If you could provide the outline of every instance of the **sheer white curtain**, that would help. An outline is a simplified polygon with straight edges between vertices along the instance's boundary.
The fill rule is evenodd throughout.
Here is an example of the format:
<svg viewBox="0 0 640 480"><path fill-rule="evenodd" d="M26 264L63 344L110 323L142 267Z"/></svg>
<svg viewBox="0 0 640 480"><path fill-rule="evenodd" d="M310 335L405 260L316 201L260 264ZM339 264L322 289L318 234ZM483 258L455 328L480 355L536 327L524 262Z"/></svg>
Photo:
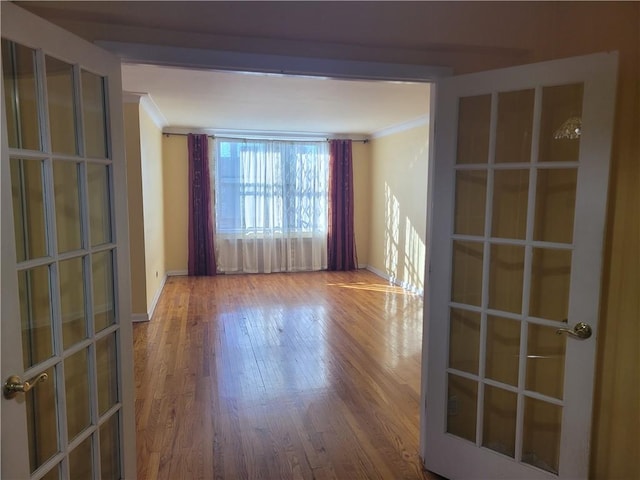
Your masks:
<svg viewBox="0 0 640 480"><path fill-rule="evenodd" d="M304 142L269 140L216 138L214 143L215 183L216 240L218 272L265 273L291 271L320 270L327 268L327 228L328 146L326 142Z"/></svg>

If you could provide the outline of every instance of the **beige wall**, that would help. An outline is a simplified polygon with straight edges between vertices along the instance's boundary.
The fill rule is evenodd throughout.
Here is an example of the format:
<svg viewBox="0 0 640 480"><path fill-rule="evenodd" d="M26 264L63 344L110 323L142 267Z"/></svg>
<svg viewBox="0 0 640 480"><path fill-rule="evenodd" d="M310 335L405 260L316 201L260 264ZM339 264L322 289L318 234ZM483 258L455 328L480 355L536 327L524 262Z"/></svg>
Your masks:
<svg viewBox="0 0 640 480"><path fill-rule="evenodd" d="M165 250L166 268L168 272L186 273L188 266L188 156L187 137L178 135L163 136L163 157L164 181L165 209L164 213L165 229Z"/></svg>
<svg viewBox="0 0 640 480"><path fill-rule="evenodd" d="M145 250L141 162L140 151L140 128L139 105L137 101L133 103L125 103L123 107L125 136L125 147L127 167L127 178L129 221L131 286L132 315L147 315L147 309Z"/></svg>
<svg viewBox="0 0 640 480"><path fill-rule="evenodd" d="M166 200L164 194L164 181L162 155L162 132L144 108L140 108L140 148L144 225L146 295L147 311L151 313L163 282L166 271L165 263L164 212L164 207Z"/></svg>
<svg viewBox="0 0 640 480"><path fill-rule="evenodd" d="M428 147L429 125L425 125L386 136L375 138L371 141L371 169L369 227L369 266L395 280L410 289L419 290L424 289L424 275L426 218Z"/></svg>
<svg viewBox="0 0 640 480"><path fill-rule="evenodd" d="M367 266L369 262L369 245L370 247L369 217L371 210L371 187L370 189L372 163L371 162L371 143L353 142L352 146L354 190L354 231L358 261L358 265L363 268Z"/></svg>

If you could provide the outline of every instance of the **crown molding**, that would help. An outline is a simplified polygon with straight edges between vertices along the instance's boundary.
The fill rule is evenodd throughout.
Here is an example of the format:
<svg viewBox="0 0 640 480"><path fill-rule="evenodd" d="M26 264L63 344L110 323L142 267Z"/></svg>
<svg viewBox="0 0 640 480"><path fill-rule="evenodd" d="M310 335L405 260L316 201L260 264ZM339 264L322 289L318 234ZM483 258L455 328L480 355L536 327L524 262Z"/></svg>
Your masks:
<svg viewBox="0 0 640 480"><path fill-rule="evenodd" d="M143 92L123 92L123 103L136 103L140 105L150 117L156 126L160 129L162 129L167 126L168 122L157 105L153 100L150 94Z"/></svg>
<svg viewBox="0 0 640 480"><path fill-rule="evenodd" d="M428 114L416 118L409 121L398 124L378 130L371 135L373 139L387 136L393 134L399 133L408 130L422 126L425 126L429 124L429 115Z"/></svg>

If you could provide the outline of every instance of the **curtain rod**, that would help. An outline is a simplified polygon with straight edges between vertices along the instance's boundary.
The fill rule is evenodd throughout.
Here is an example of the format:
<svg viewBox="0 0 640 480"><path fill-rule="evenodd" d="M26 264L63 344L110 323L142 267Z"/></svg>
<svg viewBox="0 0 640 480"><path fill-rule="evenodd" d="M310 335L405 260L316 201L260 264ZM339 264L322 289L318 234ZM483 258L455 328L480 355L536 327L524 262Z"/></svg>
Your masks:
<svg viewBox="0 0 640 480"><path fill-rule="evenodd" d="M224 138L242 140L269 140L269 137L259 138L255 138L237 137L225 135L207 135L207 137L212 139L219 138ZM340 138L336 138L336 140L350 140L353 142L360 142L365 144L369 142L369 139L356 139ZM187 136L190 134L183 133L179 133L163 132L163 135L167 137L172 136ZM310 142L320 141L322 140L296 139L287 139L287 141ZM323 139L328 142L333 139L330 138ZM280 140L276 138L272 140Z"/></svg>

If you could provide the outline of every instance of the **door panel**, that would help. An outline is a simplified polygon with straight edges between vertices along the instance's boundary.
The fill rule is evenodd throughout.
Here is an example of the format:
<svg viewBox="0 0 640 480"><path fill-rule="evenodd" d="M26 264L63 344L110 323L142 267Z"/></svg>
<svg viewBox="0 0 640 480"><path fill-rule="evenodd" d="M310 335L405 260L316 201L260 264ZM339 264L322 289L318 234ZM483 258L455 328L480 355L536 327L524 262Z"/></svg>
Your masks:
<svg viewBox="0 0 640 480"><path fill-rule="evenodd" d="M445 79L438 83L433 178L429 288L425 309L427 349L423 366L425 403L422 450L427 468L450 478L585 478L588 473L588 451L603 233L617 59L616 54L603 54ZM582 340L565 332L580 321L591 325L593 336Z"/></svg>
<svg viewBox="0 0 640 480"><path fill-rule="evenodd" d="M127 227L122 124L120 72L119 59L6 2L2 2L3 129L2 160L2 380L17 374L22 381L37 379L30 390L2 399L2 479L45 478L66 479L79 478L135 478L135 461Z"/></svg>

